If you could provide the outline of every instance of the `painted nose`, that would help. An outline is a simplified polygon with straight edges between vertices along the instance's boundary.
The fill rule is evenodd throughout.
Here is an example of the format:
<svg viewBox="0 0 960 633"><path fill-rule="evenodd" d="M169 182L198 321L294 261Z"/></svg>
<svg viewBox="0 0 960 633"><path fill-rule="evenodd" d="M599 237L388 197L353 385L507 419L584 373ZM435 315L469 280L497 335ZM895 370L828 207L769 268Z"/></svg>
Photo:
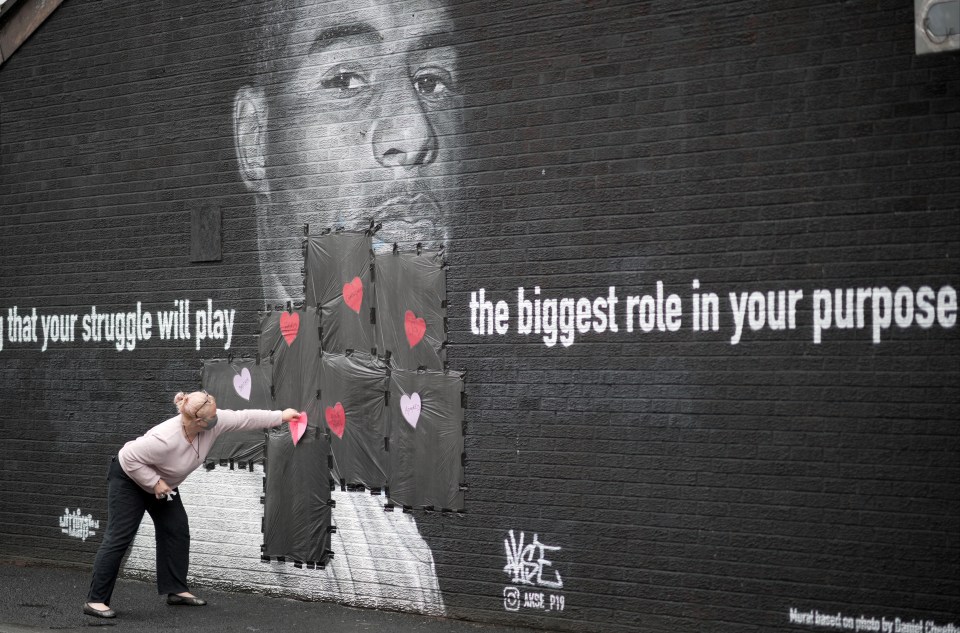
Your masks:
<svg viewBox="0 0 960 633"><path fill-rule="evenodd" d="M416 95L412 85L408 85L405 89L392 93L383 105L381 115L375 120L372 139L374 153L378 162L385 167L399 167L410 169L431 164L436 158L438 149L436 135L421 102Z"/></svg>

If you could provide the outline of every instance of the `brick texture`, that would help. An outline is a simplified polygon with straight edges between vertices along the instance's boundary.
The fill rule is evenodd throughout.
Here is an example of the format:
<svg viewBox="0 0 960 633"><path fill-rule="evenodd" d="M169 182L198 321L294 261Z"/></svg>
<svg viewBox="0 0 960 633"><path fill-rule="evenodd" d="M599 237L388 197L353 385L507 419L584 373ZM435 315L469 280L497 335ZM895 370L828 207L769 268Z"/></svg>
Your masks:
<svg viewBox="0 0 960 633"><path fill-rule="evenodd" d="M391 537L355 566L349 591L321 572L259 562L261 472L198 471L183 488L192 521L195 583L563 631L756 633L830 629L790 621L790 611L960 624L960 340L948 308L928 327L891 322L874 344L869 301L863 329L826 328L814 344L815 289L955 289L960 287L960 65L956 53L915 56L912 3L889 0L810 2L731 0L692 3L601 0L452 2L461 69L463 135L461 181L447 243L448 363L466 374L466 513L393 513ZM123 444L173 414L172 394L199 384L200 359L256 353L259 296L257 229L252 200L239 179L230 115L234 93L251 71L242 50L255 39L251 16L270 2L73 1L64 4L0 70L0 400L0 557L90 566L106 525L105 465ZM10 338L10 310L41 315L135 312L137 303L154 314L154 336L120 352L111 341L82 341L48 342ZM546 299L605 297L615 287L618 331L577 333L569 346L517 331L517 287ZM155 317L181 300L236 311L232 342L161 339ZM730 294L802 289L793 329L744 328L736 345ZM627 296L657 295L657 282L683 302L678 331L626 329ZM223 261L190 263L190 211L202 207L223 210ZM506 333L474 333L470 305L478 290L511 310ZM399 587L407 575L382 563L403 548L436 577L413 597ZM691 298L695 292L718 295L718 330L693 331ZM152 576L152 527L146 523L126 566L129 575ZM510 574L507 545L522 534L528 547L526 586ZM76 511L100 522L88 539L66 532L57 518ZM359 513L341 517L345 540L364 523Z"/></svg>

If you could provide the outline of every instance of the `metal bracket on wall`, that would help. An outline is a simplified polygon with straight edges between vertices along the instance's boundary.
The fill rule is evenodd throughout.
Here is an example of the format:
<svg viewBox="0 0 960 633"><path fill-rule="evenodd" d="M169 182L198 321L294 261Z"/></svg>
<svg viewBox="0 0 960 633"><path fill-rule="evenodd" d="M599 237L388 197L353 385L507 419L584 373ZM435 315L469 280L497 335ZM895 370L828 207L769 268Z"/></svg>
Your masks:
<svg viewBox="0 0 960 633"><path fill-rule="evenodd" d="M191 262L217 262L222 261L222 211L217 203L204 202L200 204L193 203L190 205L191 245Z"/></svg>

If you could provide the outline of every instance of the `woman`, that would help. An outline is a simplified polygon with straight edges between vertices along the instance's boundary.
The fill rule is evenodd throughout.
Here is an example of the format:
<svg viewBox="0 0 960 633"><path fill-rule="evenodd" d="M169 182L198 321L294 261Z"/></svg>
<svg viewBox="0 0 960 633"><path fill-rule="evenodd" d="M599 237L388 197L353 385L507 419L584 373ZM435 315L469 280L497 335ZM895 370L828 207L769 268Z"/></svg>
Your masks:
<svg viewBox="0 0 960 633"><path fill-rule="evenodd" d="M83 612L94 617L113 618L117 614L109 605L123 556L134 539L145 511L149 513L155 525L158 592L167 594L167 603L171 605L204 606L206 602L190 593L186 584L190 541L188 521L177 488L193 470L202 464L217 437L224 432L270 428L300 418L297 410L270 411L262 410L218 411L213 397L202 391L188 394L179 393L173 398L179 414L152 428L142 436L125 444L111 463L108 476L108 526L95 560L91 584Z"/></svg>

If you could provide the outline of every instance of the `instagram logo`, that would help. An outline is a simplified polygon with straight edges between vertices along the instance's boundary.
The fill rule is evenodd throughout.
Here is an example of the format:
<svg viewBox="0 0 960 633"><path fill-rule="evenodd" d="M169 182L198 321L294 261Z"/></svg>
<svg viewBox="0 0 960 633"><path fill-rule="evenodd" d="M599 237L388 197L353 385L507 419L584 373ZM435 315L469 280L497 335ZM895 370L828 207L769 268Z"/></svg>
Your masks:
<svg viewBox="0 0 960 633"><path fill-rule="evenodd" d="M504 601L504 608L508 611L518 611L520 607L520 591L515 587L504 587L503 591Z"/></svg>

